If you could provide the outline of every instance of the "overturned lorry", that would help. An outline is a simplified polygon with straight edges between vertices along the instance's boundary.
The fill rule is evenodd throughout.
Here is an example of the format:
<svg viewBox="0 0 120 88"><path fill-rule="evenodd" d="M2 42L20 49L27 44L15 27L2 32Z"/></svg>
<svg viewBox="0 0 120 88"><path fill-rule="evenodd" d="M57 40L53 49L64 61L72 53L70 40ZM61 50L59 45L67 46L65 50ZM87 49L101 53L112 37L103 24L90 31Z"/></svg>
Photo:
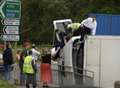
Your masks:
<svg viewBox="0 0 120 88"><path fill-rule="evenodd" d="M119 60L120 54L119 55L120 49L119 48L120 42L120 37L118 36L88 36L88 37L85 42L84 53L83 64L83 68L79 68L82 69L83 69L83 74L82 83L86 85L91 85L96 86L102 88L114 88L114 83L119 80L120 80L120 69L119 71L120 63L120 58ZM74 64L79 63L76 61L76 58L77 46L75 50L74 44L74 40L73 43L70 43L71 39L66 46L64 48L65 66L70 66L74 68L71 71L73 70L74 73L78 71L75 70L76 65ZM77 80L78 76L76 79L74 75L74 79ZM82 58L77 58L77 59L81 59Z"/></svg>
<svg viewBox="0 0 120 88"><path fill-rule="evenodd" d="M61 51L60 54L60 58L58 59L58 63L60 67L58 67L62 73L61 78L59 79L63 80L60 82L64 85L79 85L94 86L92 87L96 86L100 88L114 88L114 85L115 81L120 80L120 70L119 72L120 62L119 56L120 57L119 51L120 51L119 47L120 43L120 37L118 36L112 36L108 35L110 36L88 36L86 40L85 39L84 53L83 62L80 62L78 61L81 61L81 56L77 57L75 56L77 56L78 48L80 44L77 44L76 46L76 40L77 42L80 38L80 36L76 36L71 38L65 45ZM80 63L81 67L77 67L77 64L79 62ZM82 70L82 73L78 72L78 70ZM59 22L64 22L66 20L63 20ZM62 64L61 62L61 57L63 62ZM81 54L80 52L79 55ZM60 21L56 21L58 22ZM54 24L55 26L55 23Z"/></svg>

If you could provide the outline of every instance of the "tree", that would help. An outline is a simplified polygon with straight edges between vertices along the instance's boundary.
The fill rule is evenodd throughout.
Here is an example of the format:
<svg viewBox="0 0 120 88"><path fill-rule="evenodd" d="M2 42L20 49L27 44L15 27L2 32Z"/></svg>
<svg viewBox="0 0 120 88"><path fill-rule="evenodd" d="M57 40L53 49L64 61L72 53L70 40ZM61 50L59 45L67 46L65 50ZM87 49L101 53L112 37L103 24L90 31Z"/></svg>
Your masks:
<svg viewBox="0 0 120 88"><path fill-rule="evenodd" d="M32 0L26 1L28 0L22 0L22 12L21 29L21 33L25 31L25 30L29 30L27 31L29 34L29 39L32 41L39 41L45 43L50 43L53 37L53 25L52 21L54 20L61 19L71 18L73 21L74 22L79 22L84 19L85 16L90 13L100 13L115 14L119 14L120 12L120 0Z"/></svg>

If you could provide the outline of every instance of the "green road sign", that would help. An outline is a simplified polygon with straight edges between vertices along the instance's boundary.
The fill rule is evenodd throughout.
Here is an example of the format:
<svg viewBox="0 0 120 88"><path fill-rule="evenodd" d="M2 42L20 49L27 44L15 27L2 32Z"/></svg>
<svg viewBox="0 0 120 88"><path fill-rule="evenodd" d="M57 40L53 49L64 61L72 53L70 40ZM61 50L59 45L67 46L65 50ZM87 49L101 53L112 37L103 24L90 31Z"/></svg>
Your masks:
<svg viewBox="0 0 120 88"><path fill-rule="evenodd" d="M1 2L0 11L2 18L16 18L20 19L21 13L21 2L18 0L5 0Z"/></svg>

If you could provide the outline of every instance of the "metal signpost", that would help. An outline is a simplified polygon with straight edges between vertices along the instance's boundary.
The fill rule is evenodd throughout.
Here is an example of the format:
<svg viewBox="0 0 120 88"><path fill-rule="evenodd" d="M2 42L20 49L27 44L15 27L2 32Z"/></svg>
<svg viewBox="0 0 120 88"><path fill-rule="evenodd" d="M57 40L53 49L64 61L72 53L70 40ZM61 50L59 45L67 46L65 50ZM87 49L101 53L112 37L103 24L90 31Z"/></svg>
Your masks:
<svg viewBox="0 0 120 88"><path fill-rule="evenodd" d="M20 39L19 33L19 29L21 14L21 1L19 0L2 0L0 5L0 9L1 23L2 27L3 25L2 29L3 31L3 35L0 35L3 37L1 37L3 41L19 41Z"/></svg>

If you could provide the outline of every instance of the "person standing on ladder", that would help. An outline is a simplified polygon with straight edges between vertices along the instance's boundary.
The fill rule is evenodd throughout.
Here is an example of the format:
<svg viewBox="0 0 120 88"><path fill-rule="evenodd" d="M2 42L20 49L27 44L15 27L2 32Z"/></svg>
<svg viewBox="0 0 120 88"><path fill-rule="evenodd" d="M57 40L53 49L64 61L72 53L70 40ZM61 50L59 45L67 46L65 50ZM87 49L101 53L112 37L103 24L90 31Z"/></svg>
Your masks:
<svg viewBox="0 0 120 88"><path fill-rule="evenodd" d="M92 17L89 17L83 20L81 23L80 29L82 30L80 41L80 46L77 53L77 64L76 62L77 66L77 67L82 68L83 68L84 56L84 43L86 35L95 35L96 31L97 23L96 18L94 16L90 16ZM79 71L82 75L83 73L83 71L78 70L78 73Z"/></svg>
<svg viewBox="0 0 120 88"><path fill-rule="evenodd" d="M84 46L85 36L88 35L95 35L97 25L96 18L94 17L89 17L85 19L80 23L72 23L67 25L66 30L69 30L67 31L72 32L72 36L80 36L78 35L82 36L80 38L80 43L79 41L80 45L80 46L77 52L76 64L78 68L83 68L83 64L84 50ZM82 71L78 70L78 73L79 71L82 75Z"/></svg>

